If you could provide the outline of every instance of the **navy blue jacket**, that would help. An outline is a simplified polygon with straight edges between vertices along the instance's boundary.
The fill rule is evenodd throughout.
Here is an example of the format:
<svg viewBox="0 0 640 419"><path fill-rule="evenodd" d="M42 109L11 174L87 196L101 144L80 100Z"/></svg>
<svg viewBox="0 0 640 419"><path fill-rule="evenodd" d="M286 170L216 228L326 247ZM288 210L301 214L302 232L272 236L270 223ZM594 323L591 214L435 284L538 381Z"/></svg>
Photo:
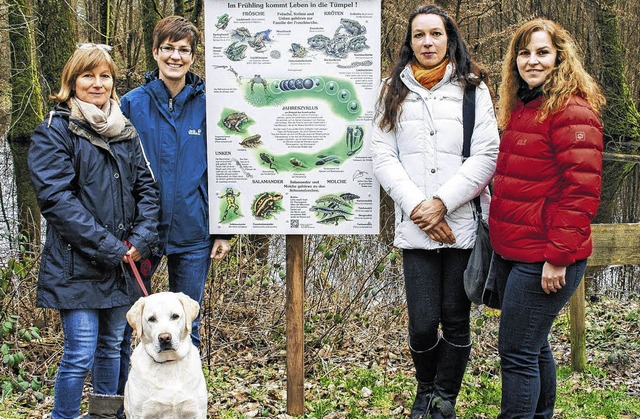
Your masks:
<svg viewBox="0 0 640 419"><path fill-rule="evenodd" d="M161 190L161 218L159 230L161 243L165 246L165 253L170 254L202 249L211 245L213 238L209 232L206 119L205 90L205 82L192 72L186 74L186 85L179 94L172 98L163 81L159 79L159 72L156 70L145 75L145 83L129 92L121 99L121 107L123 112L131 121L138 131L146 153Z"/></svg>
<svg viewBox="0 0 640 419"><path fill-rule="evenodd" d="M73 119L66 105L58 105L34 132L28 158L31 179L34 185L39 205L47 222L46 239L43 250L37 289L37 306L61 309L108 308L127 305L130 301L121 260L128 249L123 240L130 242L145 258L158 251L159 192L144 156L137 133L128 120L122 133L108 140L94 132L86 121Z"/></svg>

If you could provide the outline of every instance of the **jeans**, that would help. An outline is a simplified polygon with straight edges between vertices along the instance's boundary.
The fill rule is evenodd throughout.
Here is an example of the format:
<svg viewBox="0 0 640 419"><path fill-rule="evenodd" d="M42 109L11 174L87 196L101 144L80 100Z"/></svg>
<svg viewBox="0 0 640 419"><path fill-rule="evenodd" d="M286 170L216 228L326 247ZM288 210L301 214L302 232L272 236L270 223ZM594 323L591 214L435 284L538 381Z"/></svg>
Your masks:
<svg viewBox="0 0 640 419"><path fill-rule="evenodd" d="M182 253L167 255L167 259L169 282L169 291L174 292L181 292L187 295L202 305L203 296L211 260L210 257L212 245L200 249ZM124 390L129 371L131 348L131 337L132 331L131 327L127 324L122 345L120 369L121 373L118 386L118 394L124 394ZM199 326L200 316L198 315L192 324L191 338L194 345L199 348L201 341L200 342ZM154 263L154 270L158 263Z"/></svg>
<svg viewBox="0 0 640 419"><path fill-rule="evenodd" d="M556 395L556 367L548 340L548 336L555 318L580 284L586 268L586 258L567 267L565 279L566 283L558 292L547 294L542 289L541 282L543 263L523 263L515 262L507 280L502 305L499 330L499 350L502 374L502 397L500 418L552 418Z"/></svg>
<svg viewBox="0 0 640 419"><path fill-rule="evenodd" d="M126 323L125 315L130 306L122 306L109 309L90 309L60 310L61 322L64 335L63 353L57 374L54 390L54 406L52 412L52 419L75 418L80 415L80 405L84 383L88 373L92 371L93 392L97 394L110 395L116 394L120 364L120 348Z"/></svg>
<svg viewBox="0 0 640 419"><path fill-rule="evenodd" d="M205 286L211 261L210 257L212 246L206 248L183 253L167 255L169 282L169 291L174 292L181 292L190 297L201 305L203 301ZM193 322L191 336L193 343L197 348L201 344L199 330L200 315L199 314Z"/></svg>
<svg viewBox="0 0 640 419"><path fill-rule="evenodd" d="M411 349L418 352L426 351L433 348L439 341L438 330L441 324L443 338L448 342L457 346L465 346L470 344L470 311L471 303L464 290L463 273L466 267L471 250L446 248L437 250L404 249L403 254L403 267L409 322L409 344Z"/></svg>

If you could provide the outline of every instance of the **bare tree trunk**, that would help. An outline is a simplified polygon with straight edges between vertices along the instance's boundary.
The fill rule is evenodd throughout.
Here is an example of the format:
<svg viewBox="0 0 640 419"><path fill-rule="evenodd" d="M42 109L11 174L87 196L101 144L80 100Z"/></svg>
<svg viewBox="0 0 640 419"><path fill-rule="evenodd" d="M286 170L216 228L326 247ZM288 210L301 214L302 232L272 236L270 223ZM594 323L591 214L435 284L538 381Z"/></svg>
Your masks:
<svg viewBox="0 0 640 419"><path fill-rule="evenodd" d="M198 23L201 17L204 5L204 4L203 0L194 0L193 7L191 11L191 15L190 19L194 24L198 25Z"/></svg>
<svg viewBox="0 0 640 419"><path fill-rule="evenodd" d="M174 6L173 11L175 15L183 16L187 18L192 22L197 25L203 9L204 4L202 0L174 0Z"/></svg>
<svg viewBox="0 0 640 419"><path fill-rule="evenodd" d="M110 0L100 0L100 17L99 21L100 25L100 42L108 45L112 42L111 23L111 17L112 13Z"/></svg>
<svg viewBox="0 0 640 419"><path fill-rule="evenodd" d="M154 0L142 0L141 8L142 20L142 30L145 49L145 53L146 71L156 68L156 63L153 57L152 46L153 48L153 30L160 17L158 13L156 4Z"/></svg>
<svg viewBox="0 0 640 419"><path fill-rule="evenodd" d="M607 100L607 104L602 113L605 137L605 147L613 152L622 148L628 149L625 145L632 141L637 142L640 136L639 127L640 116L631 97L625 75L624 54L620 37L618 18L616 12L614 0L602 0L595 9L596 15L596 32L600 37L598 44L601 50L602 62L599 78ZM607 162L603 169L603 183L600 208L596 218L597 222L611 222L617 209L615 198L625 178L631 171L633 164L613 162Z"/></svg>
<svg viewBox="0 0 640 419"><path fill-rule="evenodd" d="M43 98L47 108L51 107L54 103L47 98L53 93L57 92L60 86L60 79L63 67L75 49L77 37L75 20L76 16L75 12L67 3L54 0L36 0L35 5L38 18L38 30L37 39L38 63L40 67Z"/></svg>
<svg viewBox="0 0 640 419"><path fill-rule="evenodd" d="M135 3L129 0L126 4L127 12L127 26L124 32L125 32L124 46L122 55L125 61L126 70L125 75L126 82L125 87L127 91L133 87L133 82L132 77L136 70L138 65L143 42L140 25L136 23L137 15L133 14L136 12L133 5Z"/></svg>
<svg viewBox="0 0 640 419"><path fill-rule="evenodd" d="M9 141L13 159L14 173L17 189L17 199L20 236L17 240L29 251L32 245L38 246L40 242L40 213L34 190L28 176L27 154L31 139L31 134L35 128L43 120L40 86L36 65L34 35L32 27L32 6L29 0L9 0L9 23L12 30L10 34L11 50L11 74L10 81L12 88L12 127L9 133Z"/></svg>
<svg viewBox="0 0 640 419"><path fill-rule="evenodd" d="M185 0L174 0L174 6L173 10L174 14L180 16L184 16L185 12Z"/></svg>
<svg viewBox="0 0 640 419"><path fill-rule="evenodd" d="M4 137L8 128L10 121L10 98L11 94L10 79L10 70L11 66L10 60L4 59L0 61L0 138ZM0 4L0 57L8 57L10 54L10 46L8 29L8 14L7 12L8 6L4 0Z"/></svg>

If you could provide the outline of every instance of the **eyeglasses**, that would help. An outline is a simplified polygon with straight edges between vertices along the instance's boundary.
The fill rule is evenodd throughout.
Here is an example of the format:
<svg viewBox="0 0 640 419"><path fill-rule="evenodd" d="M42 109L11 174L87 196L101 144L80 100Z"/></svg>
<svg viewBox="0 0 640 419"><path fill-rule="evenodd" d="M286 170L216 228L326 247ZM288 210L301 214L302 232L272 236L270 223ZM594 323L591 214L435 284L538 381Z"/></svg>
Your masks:
<svg viewBox="0 0 640 419"><path fill-rule="evenodd" d="M169 55L173 55L174 51L178 51L179 55L185 57L190 56L192 52L191 48L183 47L178 48L170 46L164 45L159 47L159 50L164 54Z"/></svg>
<svg viewBox="0 0 640 419"><path fill-rule="evenodd" d="M84 43L81 43L77 44L77 49L84 50L88 49L97 48L108 53L112 51L113 47L109 45L104 44Z"/></svg>

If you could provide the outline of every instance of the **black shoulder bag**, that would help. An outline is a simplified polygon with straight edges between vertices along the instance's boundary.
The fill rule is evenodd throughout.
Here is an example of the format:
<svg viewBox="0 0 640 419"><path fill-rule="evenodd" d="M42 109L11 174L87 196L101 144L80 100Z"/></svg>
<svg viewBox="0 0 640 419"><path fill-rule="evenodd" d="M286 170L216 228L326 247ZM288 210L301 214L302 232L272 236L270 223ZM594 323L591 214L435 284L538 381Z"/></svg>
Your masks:
<svg viewBox="0 0 640 419"><path fill-rule="evenodd" d="M464 274L464 285L465 291L469 299L474 303L479 305L483 304L483 296L488 277L490 264L493 252L490 242L488 224L482 217L482 210L479 196L474 198L475 215L477 220L477 233L475 243L473 248L466 268ZM470 155L470 151L471 139L475 122L475 105L476 87L469 84L465 90L463 101L463 128L464 136L462 157L464 162Z"/></svg>

